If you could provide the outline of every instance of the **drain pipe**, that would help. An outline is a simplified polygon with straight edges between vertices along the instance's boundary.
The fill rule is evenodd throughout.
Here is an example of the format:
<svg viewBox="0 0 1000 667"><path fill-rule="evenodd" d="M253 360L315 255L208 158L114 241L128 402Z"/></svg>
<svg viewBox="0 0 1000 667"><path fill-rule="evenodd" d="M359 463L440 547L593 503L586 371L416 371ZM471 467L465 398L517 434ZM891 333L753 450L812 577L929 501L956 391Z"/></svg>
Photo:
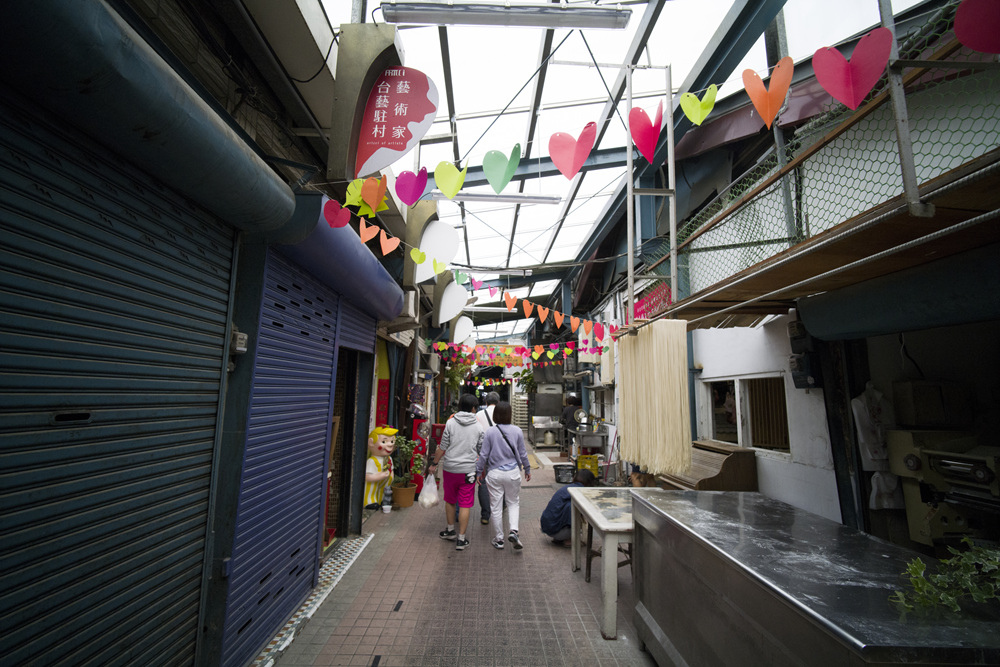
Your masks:
<svg viewBox="0 0 1000 667"><path fill-rule="evenodd" d="M48 3L35 0L7 0L0 4L0 24L4 25L4 39L0 41L0 56L10 65L1 69L0 79L159 180L237 228L249 232L266 233L280 228L291 218L296 204L291 189L117 13L101 0Z"/></svg>

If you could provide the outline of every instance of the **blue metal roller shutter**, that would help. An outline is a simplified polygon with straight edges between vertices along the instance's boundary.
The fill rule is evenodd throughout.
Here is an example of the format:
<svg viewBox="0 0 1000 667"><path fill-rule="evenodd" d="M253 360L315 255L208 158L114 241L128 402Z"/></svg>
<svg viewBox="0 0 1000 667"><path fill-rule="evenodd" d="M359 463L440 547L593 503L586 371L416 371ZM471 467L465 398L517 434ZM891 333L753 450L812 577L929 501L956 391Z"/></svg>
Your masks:
<svg viewBox="0 0 1000 667"><path fill-rule="evenodd" d="M192 664L199 630L199 611L216 425L223 374L234 241L234 233L78 133L60 125L4 90L0 96L0 403L0 621L5 663L51 665Z"/></svg>
<svg viewBox="0 0 1000 667"><path fill-rule="evenodd" d="M339 323L338 345L369 353L374 353L376 337L376 320L365 313L346 299L342 299Z"/></svg>
<svg viewBox="0 0 1000 667"><path fill-rule="evenodd" d="M268 258L246 448L244 458L224 630L223 665L243 666L270 640L310 593L318 574L325 476L334 382L334 354L339 296L271 250Z"/></svg>

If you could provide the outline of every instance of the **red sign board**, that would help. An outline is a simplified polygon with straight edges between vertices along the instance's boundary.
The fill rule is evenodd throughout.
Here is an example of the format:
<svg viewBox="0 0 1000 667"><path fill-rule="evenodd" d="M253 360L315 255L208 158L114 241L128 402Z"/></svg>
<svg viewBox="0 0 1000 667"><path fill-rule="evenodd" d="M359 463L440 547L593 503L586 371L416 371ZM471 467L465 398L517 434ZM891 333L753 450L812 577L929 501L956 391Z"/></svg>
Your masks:
<svg viewBox="0 0 1000 667"><path fill-rule="evenodd" d="M356 158L355 176L359 177L374 174L397 161L413 148L430 128L437 110L438 94L433 82L424 74L416 69L401 66L387 69L379 76L370 92L361 125Z"/></svg>

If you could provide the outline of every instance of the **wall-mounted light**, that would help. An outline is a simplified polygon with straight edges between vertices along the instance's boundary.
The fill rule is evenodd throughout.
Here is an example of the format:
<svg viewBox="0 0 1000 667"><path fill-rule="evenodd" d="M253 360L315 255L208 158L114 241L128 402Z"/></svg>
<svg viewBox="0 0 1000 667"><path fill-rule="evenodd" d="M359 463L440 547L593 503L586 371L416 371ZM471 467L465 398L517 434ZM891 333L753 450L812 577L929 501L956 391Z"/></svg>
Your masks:
<svg viewBox="0 0 1000 667"><path fill-rule="evenodd" d="M618 7L570 6L564 3L558 4L512 5L508 3L494 4L481 2L468 4L419 2L383 2L381 7L386 23L421 25L467 25L560 28L624 29L629 21L632 11Z"/></svg>

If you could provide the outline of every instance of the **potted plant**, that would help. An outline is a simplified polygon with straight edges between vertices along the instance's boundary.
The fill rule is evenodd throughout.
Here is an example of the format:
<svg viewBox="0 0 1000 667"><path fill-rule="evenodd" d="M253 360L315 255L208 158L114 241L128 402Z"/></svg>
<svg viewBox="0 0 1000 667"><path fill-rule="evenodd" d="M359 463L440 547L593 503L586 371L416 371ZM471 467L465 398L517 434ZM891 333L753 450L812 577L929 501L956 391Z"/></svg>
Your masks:
<svg viewBox="0 0 1000 667"><path fill-rule="evenodd" d="M392 487L393 492L392 496L393 504L398 507L407 507L412 506L417 485L411 481L415 472L423 470L425 459L422 453L413 453L419 441L397 437L395 449L393 453L393 467L394 475Z"/></svg>

